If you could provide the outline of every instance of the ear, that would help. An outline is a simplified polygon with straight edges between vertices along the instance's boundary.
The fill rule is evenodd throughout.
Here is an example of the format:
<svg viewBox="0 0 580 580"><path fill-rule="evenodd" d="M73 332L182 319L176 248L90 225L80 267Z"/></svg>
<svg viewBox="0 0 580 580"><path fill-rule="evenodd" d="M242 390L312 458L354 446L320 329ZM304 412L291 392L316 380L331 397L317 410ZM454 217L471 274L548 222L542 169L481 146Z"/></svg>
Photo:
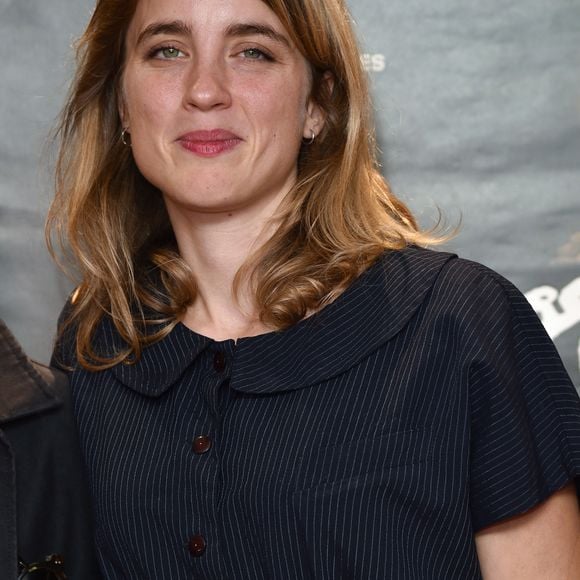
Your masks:
<svg viewBox="0 0 580 580"><path fill-rule="evenodd" d="M117 107L122 127L125 128L130 126L128 113L123 90L124 89L120 88L118 94L117 103Z"/></svg>
<svg viewBox="0 0 580 580"><path fill-rule="evenodd" d="M315 137L320 133L324 125L326 115L319 105L317 104L312 99L308 101L307 109L307 115L304 123L303 136L304 139L310 139L314 136Z"/></svg>
<svg viewBox="0 0 580 580"><path fill-rule="evenodd" d="M315 138L322 130L326 121L326 112L311 97L307 104L307 113L304 126L303 135L304 139L311 139L314 133ZM334 77L330 71L326 71L323 76L322 83L327 85L328 94L332 94L334 83Z"/></svg>

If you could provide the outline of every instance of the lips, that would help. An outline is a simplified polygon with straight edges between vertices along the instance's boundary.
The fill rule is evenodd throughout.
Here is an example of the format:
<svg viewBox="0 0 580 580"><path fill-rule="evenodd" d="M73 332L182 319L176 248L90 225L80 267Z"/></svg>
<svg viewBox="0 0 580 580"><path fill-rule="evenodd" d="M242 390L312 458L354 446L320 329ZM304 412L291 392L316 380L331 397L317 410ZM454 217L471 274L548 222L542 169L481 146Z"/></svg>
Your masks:
<svg viewBox="0 0 580 580"><path fill-rule="evenodd" d="M222 129L214 129L210 130L200 130L187 133L178 138L179 144L188 151L202 157L214 157L231 150L238 146L243 140L235 134L229 131Z"/></svg>

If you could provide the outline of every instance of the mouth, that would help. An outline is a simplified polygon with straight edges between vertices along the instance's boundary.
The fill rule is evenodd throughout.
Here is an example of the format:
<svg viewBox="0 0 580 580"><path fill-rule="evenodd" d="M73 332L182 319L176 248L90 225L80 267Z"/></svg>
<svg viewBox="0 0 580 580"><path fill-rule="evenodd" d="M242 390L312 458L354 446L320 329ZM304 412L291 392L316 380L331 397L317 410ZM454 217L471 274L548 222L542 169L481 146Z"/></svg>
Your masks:
<svg viewBox="0 0 580 580"><path fill-rule="evenodd" d="M230 151L239 145L244 140L232 132L222 129L213 129L211 130L202 130L190 132L181 136L177 139L178 143L186 150L200 157L215 157L223 153Z"/></svg>

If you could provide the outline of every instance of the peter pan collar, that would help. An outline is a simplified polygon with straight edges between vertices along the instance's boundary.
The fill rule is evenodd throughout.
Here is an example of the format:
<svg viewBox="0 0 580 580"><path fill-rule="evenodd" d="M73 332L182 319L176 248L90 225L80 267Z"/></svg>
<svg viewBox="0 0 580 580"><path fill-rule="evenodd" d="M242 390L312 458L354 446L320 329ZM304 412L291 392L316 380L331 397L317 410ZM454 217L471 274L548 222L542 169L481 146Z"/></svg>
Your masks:
<svg viewBox="0 0 580 580"><path fill-rule="evenodd" d="M117 379L126 386L143 395L155 397L159 396L169 389L181 376L187 367L192 364L209 345L215 342L211 339L200 335L188 329L182 324L177 324L165 338L144 348L137 362L125 362L116 365L110 369ZM93 346L101 356L108 357L125 349L127 345L121 338L113 322L108 316L101 320L93 339Z"/></svg>
<svg viewBox="0 0 580 580"><path fill-rule="evenodd" d="M387 252L352 284L338 299L316 314L285 330L241 339L233 347L233 341L216 342L200 335L178 324L166 338L144 349L140 360L133 365L121 364L112 369L117 379L130 388L144 395L158 396L167 391L206 348L233 351L230 380L231 388L244 393L265 394L296 390L314 385L345 372L401 331L422 303L441 269L456 255L411 247L402 250ZM114 327L110 324L106 342L110 344L114 339Z"/></svg>

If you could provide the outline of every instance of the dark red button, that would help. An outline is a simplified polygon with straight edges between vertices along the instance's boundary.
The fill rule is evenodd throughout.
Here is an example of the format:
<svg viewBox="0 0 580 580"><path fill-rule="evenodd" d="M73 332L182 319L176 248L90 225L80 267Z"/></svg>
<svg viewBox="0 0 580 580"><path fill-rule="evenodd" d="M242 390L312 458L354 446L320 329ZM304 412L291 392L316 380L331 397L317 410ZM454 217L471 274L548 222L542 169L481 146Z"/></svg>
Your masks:
<svg viewBox="0 0 580 580"><path fill-rule="evenodd" d="M226 358L224 353L220 351L218 351L214 354L213 365L216 372L221 373L225 370L226 364Z"/></svg>
<svg viewBox="0 0 580 580"><path fill-rule="evenodd" d="M202 535L198 534L191 537L188 544L189 550L192 555L196 557L199 557L203 555L206 549L206 543L205 539Z"/></svg>
<svg viewBox="0 0 580 580"><path fill-rule="evenodd" d="M208 436L201 435L195 437L193 441L193 449L196 454L203 454L207 452L211 448L212 442Z"/></svg>

